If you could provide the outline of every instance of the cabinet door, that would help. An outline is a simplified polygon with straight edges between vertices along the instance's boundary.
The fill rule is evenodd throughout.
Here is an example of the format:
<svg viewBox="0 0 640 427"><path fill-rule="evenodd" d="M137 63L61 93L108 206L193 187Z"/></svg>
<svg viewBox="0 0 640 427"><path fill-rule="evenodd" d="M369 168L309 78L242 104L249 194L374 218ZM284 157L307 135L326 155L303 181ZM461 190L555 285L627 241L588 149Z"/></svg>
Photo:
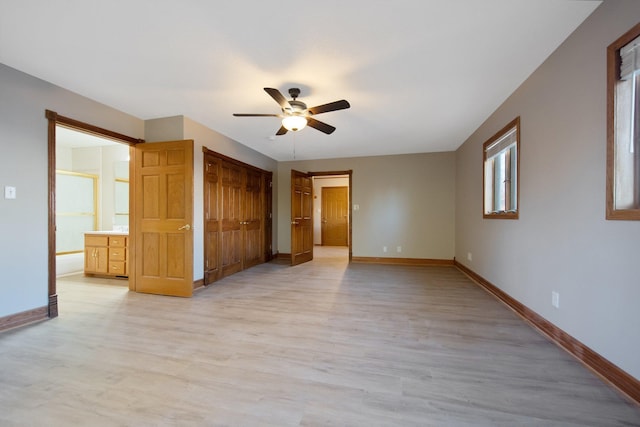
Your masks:
<svg viewBox="0 0 640 427"><path fill-rule="evenodd" d="M85 273L97 273L106 274L108 271L108 249L105 247L85 247Z"/></svg>

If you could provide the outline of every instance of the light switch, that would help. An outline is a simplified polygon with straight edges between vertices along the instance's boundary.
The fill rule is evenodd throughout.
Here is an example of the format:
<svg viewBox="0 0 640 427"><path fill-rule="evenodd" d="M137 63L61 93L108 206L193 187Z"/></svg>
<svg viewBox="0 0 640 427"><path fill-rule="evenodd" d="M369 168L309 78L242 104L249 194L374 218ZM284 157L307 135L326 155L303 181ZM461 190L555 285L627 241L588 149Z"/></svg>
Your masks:
<svg viewBox="0 0 640 427"><path fill-rule="evenodd" d="M16 187L10 186L5 186L5 199L16 199Z"/></svg>

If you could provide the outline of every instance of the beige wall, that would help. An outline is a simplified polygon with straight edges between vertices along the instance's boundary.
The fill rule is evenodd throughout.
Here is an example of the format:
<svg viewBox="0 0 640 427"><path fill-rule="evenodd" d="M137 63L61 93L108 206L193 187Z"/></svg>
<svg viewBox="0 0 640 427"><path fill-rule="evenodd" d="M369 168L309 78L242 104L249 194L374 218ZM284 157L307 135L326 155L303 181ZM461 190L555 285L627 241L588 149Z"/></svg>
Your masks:
<svg viewBox="0 0 640 427"><path fill-rule="evenodd" d="M640 221L605 221L606 103L606 47L639 21L640 2L619 0L604 2L513 95L471 136L457 152L456 237L456 258L507 293L634 376L640 379L640 308L640 280L638 274L640 247ZM519 114L521 121L520 220L482 220L482 143ZM551 291L560 293L560 309L552 308ZM472 262L466 258L472 252Z"/></svg>
<svg viewBox="0 0 640 427"><path fill-rule="evenodd" d="M278 252L290 254L290 181L291 169L308 172L353 170L352 183L352 205L359 205L359 210L353 210L353 255L368 257L391 257L437 259L454 259L454 236L455 152L439 153L301 161L281 162L278 166ZM396 246L402 246L402 252L396 252ZM383 253L383 246L387 246L389 252Z"/></svg>
<svg viewBox="0 0 640 427"><path fill-rule="evenodd" d="M143 138L145 122L89 99L0 64L0 143L4 152L0 159L0 190L9 185L17 188L16 200L7 200L0 196L0 270L0 317L48 305L48 208L47 204L48 172L48 153L46 109L52 110L62 115L137 138Z"/></svg>
<svg viewBox="0 0 640 427"><path fill-rule="evenodd" d="M194 280L204 279L204 248L203 231L204 227L203 198L203 146L224 155L274 173L275 178L277 166L276 161L188 118L181 116L175 116L159 119L147 120L145 124L145 135L148 142L189 139L194 140L194 201L193 239L194 243L193 276ZM274 208L274 218L277 212Z"/></svg>

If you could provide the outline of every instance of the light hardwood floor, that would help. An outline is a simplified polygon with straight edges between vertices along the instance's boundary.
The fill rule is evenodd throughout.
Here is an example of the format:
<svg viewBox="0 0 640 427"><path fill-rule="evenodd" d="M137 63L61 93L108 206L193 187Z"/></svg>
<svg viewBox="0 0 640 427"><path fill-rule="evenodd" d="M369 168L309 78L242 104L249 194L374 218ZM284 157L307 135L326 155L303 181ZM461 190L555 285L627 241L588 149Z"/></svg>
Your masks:
<svg viewBox="0 0 640 427"><path fill-rule="evenodd" d="M293 268L277 263L264 264L227 278L186 299L131 293L123 282L73 277L59 280L59 318L0 334L0 426L202 425L231 426L640 426L640 410L531 328L453 267L414 267L347 264L344 250L318 248L316 260Z"/></svg>

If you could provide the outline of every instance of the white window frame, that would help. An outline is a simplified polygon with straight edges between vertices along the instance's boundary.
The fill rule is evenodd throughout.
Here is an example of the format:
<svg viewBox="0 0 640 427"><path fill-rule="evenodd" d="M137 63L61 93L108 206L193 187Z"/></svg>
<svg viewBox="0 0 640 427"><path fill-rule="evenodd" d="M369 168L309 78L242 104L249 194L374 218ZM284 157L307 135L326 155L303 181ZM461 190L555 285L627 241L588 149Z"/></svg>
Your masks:
<svg viewBox="0 0 640 427"><path fill-rule="evenodd" d="M519 219L519 184L520 132L520 117L517 117L483 144L483 217L490 219Z"/></svg>

